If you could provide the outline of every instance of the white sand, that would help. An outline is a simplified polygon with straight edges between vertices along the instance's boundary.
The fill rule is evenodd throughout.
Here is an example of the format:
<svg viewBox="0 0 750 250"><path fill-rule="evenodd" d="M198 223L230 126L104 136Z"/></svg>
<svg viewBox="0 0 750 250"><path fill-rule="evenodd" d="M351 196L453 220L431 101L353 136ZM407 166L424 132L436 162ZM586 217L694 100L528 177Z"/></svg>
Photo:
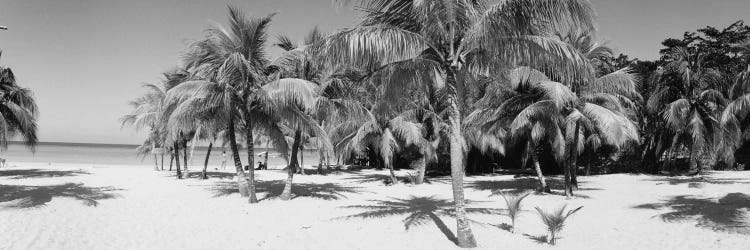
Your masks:
<svg viewBox="0 0 750 250"><path fill-rule="evenodd" d="M326 175L295 176L296 192L304 195L286 202L272 197L257 204L248 204L234 189L230 178L176 180L172 173L152 171L151 167L52 164L12 164L0 171L0 202L0 228L0 249L369 249L452 249L457 248L430 218L426 218L422 224L405 229L403 220L411 214L388 208L344 208L353 205L378 206L378 201L404 200L418 205L413 211L428 210L442 199L451 199L450 183L448 178L433 179L431 184L385 186L376 178L387 175L386 171L364 171ZM526 211L518 221L515 235L501 228L499 224L511 222L506 216L471 214L470 218L481 223L471 225L481 249L748 249L750 245L750 220L747 215L750 208L750 174L746 172L713 173L703 181L686 178L669 178L640 175L616 175L580 178L580 197L568 200L559 195L531 195L524 203ZM534 179L514 180L513 176L467 177L467 197L475 208L506 208L500 196L490 196L494 190L534 187ZM585 207L570 219L555 247L538 241L546 233L533 207L552 208L563 204ZM278 170L258 171L260 198L277 195L280 191L285 174ZM440 217L449 230L455 231L455 220L443 213ZM384 215L374 218L341 218L364 212ZM671 200L673 204L661 205Z"/></svg>

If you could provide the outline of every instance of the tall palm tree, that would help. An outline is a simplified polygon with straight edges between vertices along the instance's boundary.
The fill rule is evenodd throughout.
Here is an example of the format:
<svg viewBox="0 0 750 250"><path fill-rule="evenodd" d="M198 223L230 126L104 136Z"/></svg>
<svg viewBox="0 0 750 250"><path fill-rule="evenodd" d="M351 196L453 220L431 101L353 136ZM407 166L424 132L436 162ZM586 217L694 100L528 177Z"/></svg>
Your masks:
<svg viewBox="0 0 750 250"><path fill-rule="evenodd" d="M267 37L266 33L272 16L248 19L239 9L229 6L229 26L225 28L219 25L208 29L206 38L193 44L185 57L185 64L198 81L183 83L175 87L175 94L171 104L179 103L185 101L191 105L201 104L203 108L221 116L226 123L226 132L232 153L238 178L240 192L244 198L248 196L251 203L257 202L255 191L253 168L250 168L248 177L243 170L236 138L237 126L241 124L246 138L249 164L253 165L253 129L252 114L248 113L247 106L252 105L252 96L267 80L266 68L268 64L266 57L265 48Z"/></svg>
<svg viewBox="0 0 750 250"><path fill-rule="evenodd" d="M417 83L412 79L419 78L429 83L442 82L445 88L450 139L452 185L457 218L458 243L459 247L475 247L476 243L466 216L463 189L463 173L465 141L461 133L462 122L461 97L470 76L525 65L546 69L567 82L590 75L588 61L578 55L571 46L551 36L556 32L578 27L593 28L593 11L588 1L576 0L512 0L491 4L487 1L474 0L419 1L407 0L360 0L360 6L366 13L363 23L357 27L339 32L329 37L320 49L331 63L350 65L369 68L388 66L400 68L391 74L404 76L403 82Z"/></svg>
<svg viewBox="0 0 750 250"><path fill-rule="evenodd" d="M38 142L37 129L38 108L32 91L17 84L15 76L10 68L0 66L0 150L7 150L8 140L16 136L21 136L27 147L34 151L35 147ZM2 51L0 51L0 59L2 55Z"/></svg>
<svg viewBox="0 0 750 250"><path fill-rule="evenodd" d="M669 53L670 62L663 69L657 72L660 83L648 101L647 106L650 112L661 114L672 137L672 141L669 147L672 155L676 156L682 146L687 147L690 170L701 174L701 168L697 164L702 154L716 145L717 137L720 133L718 119L726 101L722 93L715 89L721 78L721 73L713 69L704 68L703 55L691 55L686 48L677 48Z"/></svg>

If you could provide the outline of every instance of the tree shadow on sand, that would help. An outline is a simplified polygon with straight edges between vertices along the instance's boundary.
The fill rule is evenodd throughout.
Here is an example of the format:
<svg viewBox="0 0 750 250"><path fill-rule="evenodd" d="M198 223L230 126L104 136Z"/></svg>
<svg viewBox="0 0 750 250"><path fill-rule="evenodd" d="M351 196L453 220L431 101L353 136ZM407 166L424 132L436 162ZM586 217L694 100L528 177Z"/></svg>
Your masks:
<svg viewBox="0 0 750 250"><path fill-rule="evenodd" d="M741 184L750 184L750 180L741 178L728 178L716 177L714 173L709 173L702 176L688 177L666 177L653 179L650 181L669 183L667 184L673 185L688 184L688 188L701 188L708 184L722 185Z"/></svg>
<svg viewBox="0 0 750 250"><path fill-rule="evenodd" d="M7 177L11 179L41 178L66 177L81 175L90 173L80 170L54 170L32 169L14 169L10 170L0 170L0 177Z"/></svg>
<svg viewBox="0 0 750 250"><path fill-rule="evenodd" d="M87 187L79 183L68 183L59 185L45 186L2 185L0 185L0 203L8 203L6 204L0 204L0 207L13 208L30 208L42 206L49 202L54 198L60 197L65 198L72 198L82 201L85 206L97 206L100 200L117 198L119 196L110 192L121 190L110 187Z"/></svg>
<svg viewBox="0 0 750 250"><path fill-rule="evenodd" d="M366 174L354 173L351 177L347 177L343 179L346 181L357 183L381 182L382 183L388 181L390 181L390 175L384 174L376 174L378 173Z"/></svg>
<svg viewBox="0 0 750 250"><path fill-rule="evenodd" d="M393 216L407 215L402 221L406 230L414 226L424 225L431 220L445 236L449 240L454 243L458 242L456 236L440 218L441 215L446 216L455 217L455 212L453 208L453 202L448 200L435 198L434 196L426 197L420 197L412 196L405 199L400 199L391 197L391 200L369 200L375 205L362 205L346 206L342 208L361 209L366 211L361 213L337 218L335 219L352 219L356 218L365 219L375 219ZM466 207L466 213L493 214L500 214L501 209L478 208L470 208ZM482 223L475 221L471 221L477 223Z"/></svg>
<svg viewBox="0 0 750 250"><path fill-rule="evenodd" d="M210 179L231 179L235 177L237 173L223 172L207 172L206 174L209 180ZM202 173L199 171L195 172L190 172L188 176L188 178L201 178ZM169 177L174 178L174 175Z"/></svg>
<svg viewBox="0 0 750 250"><path fill-rule="evenodd" d="M657 209L668 208L674 211L658 215L663 220L667 222L696 221L696 226L716 231L745 234L750 234L750 196L742 193L731 193L719 199L696 198L687 196L676 196L664 202L659 203L644 204L634 207L640 209Z"/></svg>
<svg viewBox="0 0 750 250"><path fill-rule="evenodd" d="M509 193L518 194L533 191L537 191L539 184L538 178L528 177L517 177L511 180L485 180L471 181L467 183L467 188L483 191L491 191L493 195L500 195L504 193ZM545 180L550 189L562 190L564 185L562 178L553 178L547 177ZM587 191L602 190L597 188L591 188L585 187L585 182L579 180L579 186L578 191ZM583 198L590 198L589 196L581 194L578 192L574 192L574 197ZM551 194L560 195L564 195L563 192L552 191L554 192Z"/></svg>
<svg viewBox="0 0 750 250"><path fill-rule="evenodd" d="M389 185L391 181L391 177L387 174L383 174L375 173L370 174L352 173L352 176L344 178L345 181L361 184L365 183L378 182ZM450 177L438 177L432 178L425 176L422 183L429 184L436 183L440 183L444 184L450 181ZM417 176L411 172L405 176L396 176L400 183L405 184L412 184L412 180L410 178Z"/></svg>
<svg viewBox="0 0 750 250"><path fill-rule="evenodd" d="M292 189L293 199L301 197L307 197L325 200L336 200L346 198L346 193L360 193L360 188L356 187L344 186L333 183L326 183L322 184L314 183L294 183ZM256 181L256 193L269 193L262 200L273 198L280 196L284 188L285 182L280 180L273 181ZM239 192L237 182L220 182L208 188L209 190L214 193L214 197L228 196Z"/></svg>
<svg viewBox="0 0 750 250"><path fill-rule="evenodd" d="M546 235L540 236L536 236L528 234L523 234L523 236L524 236L536 242L536 243L543 244L548 243L547 237Z"/></svg>

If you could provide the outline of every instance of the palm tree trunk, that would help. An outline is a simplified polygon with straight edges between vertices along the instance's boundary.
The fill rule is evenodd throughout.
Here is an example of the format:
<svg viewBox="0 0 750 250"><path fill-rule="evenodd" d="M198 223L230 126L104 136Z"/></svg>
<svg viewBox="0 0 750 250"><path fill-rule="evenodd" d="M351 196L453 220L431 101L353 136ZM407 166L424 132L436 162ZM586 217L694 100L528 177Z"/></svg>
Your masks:
<svg viewBox="0 0 750 250"><path fill-rule="evenodd" d="M175 140L174 144L175 152L175 156L176 162L175 160L176 169L176 173L177 179L182 179L182 173L180 168L179 149L179 144L177 140Z"/></svg>
<svg viewBox="0 0 750 250"><path fill-rule="evenodd" d="M532 158L533 164L539 180L540 185L538 191L540 192L551 193L550 189L547 185L542 171L539 162L538 157L536 153L533 153Z"/></svg>
<svg viewBox="0 0 750 250"><path fill-rule="evenodd" d="M455 214L457 222L457 244L459 247L468 248L476 247L476 242L468 220L465 208L464 187L463 178L464 180L464 162L462 149L462 145L461 118L458 100L458 96L455 91L457 87L457 81L455 74L457 65L447 69L447 86L451 92L448 97L448 102L450 106L449 112L450 138L450 156L451 170L452 188L455 207Z"/></svg>
<svg viewBox="0 0 750 250"><path fill-rule="evenodd" d="M154 142L152 142L151 153L153 154L155 163L155 170L158 171L159 171L158 159L155 151L156 147L156 143Z"/></svg>
<svg viewBox="0 0 750 250"><path fill-rule="evenodd" d="M253 129L251 121L247 117L245 122L246 136L246 144L248 156L249 174L249 203L258 203L258 198L257 200L256 192L254 176L254 152Z"/></svg>
<svg viewBox="0 0 750 250"><path fill-rule="evenodd" d="M299 148L301 136L301 130L296 130L294 140L292 147L292 151L291 158L289 164L287 168L288 176L282 193L280 197L282 201L283 200L287 200L291 199L292 188L293 180L293 176L296 170L298 164L297 159L297 153Z"/></svg>
<svg viewBox="0 0 750 250"><path fill-rule="evenodd" d="M299 166L299 170L301 175L305 175L304 164L304 158L303 153L304 155L304 149L300 147L298 154L299 154L299 159L300 163Z"/></svg>
<svg viewBox="0 0 750 250"><path fill-rule="evenodd" d="M589 149L588 151L587 149L588 154L588 158L586 167L585 171L585 175L590 176L591 173L590 172L592 164L592 163L594 159L593 149Z"/></svg>
<svg viewBox="0 0 750 250"><path fill-rule="evenodd" d="M213 142L210 142L208 146L207 153L204 163L204 167L202 171L202 175L201 178L203 179L207 179L207 168L212 148Z"/></svg>
<svg viewBox="0 0 750 250"><path fill-rule="evenodd" d="M194 136L192 140L190 152L189 156L189 160L191 163L194 155L194 151L199 138L200 130L201 132L200 126L196 131Z"/></svg>
<svg viewBox="0 0 750 250"><path fill-rule="evenodd" d="M694 143L691 143L689 155L689 165L690 171L688 171L692 174L695 170L696 175L701 173L701 169L698 167L696 153L695 155L694 148Z"/></svg>
<svg viewBox="0 0 750 250"><path fill-rule="evenodd" d="M391 182L393 185L398 184L398 181L395 175L394 169L393 165L392 160L388 160L384 159L383 161L385 162L387 166L386 166L389 170L390 174Z"/></svg>
<svg viewBox="0 0 750 250"><path fill-rule="evenodd" d="M427 162L424 156L422 158L418 160L417 165L417 176L415 182L416 185L420 185L423 184L426 170L426 166Z"/></svg>
<svg viewBox="0 0 750 250"><path fill-rule="evenodd" d="M572 145L570 149L571 154L570 157L570 164L568 167L568 178L569 182L567 185L566 196L573 196L573 189L578 189L577 182L576 171L577 173L577 163L578 153L577 148L580 138L579 134L580 128L580 120L577 120L573 136L574 136Z"/></svg>
<svg viewBox="0 0 750 250"><path fill-rule="evenodd" d="M266 145L266 153L264 157L265 158L264 161L264 165L266 169L268 166L268 158L270 153L270 149L269 146L270 140L269 140Z"/></svg>
<svg viewBox="0 0 750 250"><path fill-rule="evenodd" d="M182 138L183 138L183 158L184 172L185 178L189 178L188 161L187 147L188 143L187 139L186 139L182 133L180 133Z"/></svg>
<svg viewBox="0 0 750 250"><path fill-rule="evenodd" d="M239 191L242 197L249 197L248 180L243 170L236 139L234 123L234 117L230 115L229 118L229 123L227 127L227 133L229 137L230 149L231 149L235 167Z"/></svg>
<svg viewBox="0 0 750 250"><path fill-rule="evenodd" d="M158 157L157 157L156 153L152 154L154 155L155 166L155 170L158 171L159 171Z"/></svg>

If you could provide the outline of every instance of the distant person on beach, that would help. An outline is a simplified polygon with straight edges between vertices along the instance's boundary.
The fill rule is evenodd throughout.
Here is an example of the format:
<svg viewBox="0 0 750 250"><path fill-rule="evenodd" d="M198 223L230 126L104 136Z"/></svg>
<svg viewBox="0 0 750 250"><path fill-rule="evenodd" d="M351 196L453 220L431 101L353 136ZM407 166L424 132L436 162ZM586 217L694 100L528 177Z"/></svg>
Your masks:
<svg viewBox="0 0 750 250"><path fill-rule="evenodd" d="M226 150L224 149L222 153L222 160L221 169L224 170L225 170L226 166L226 162L227 158Z"/></svg>

